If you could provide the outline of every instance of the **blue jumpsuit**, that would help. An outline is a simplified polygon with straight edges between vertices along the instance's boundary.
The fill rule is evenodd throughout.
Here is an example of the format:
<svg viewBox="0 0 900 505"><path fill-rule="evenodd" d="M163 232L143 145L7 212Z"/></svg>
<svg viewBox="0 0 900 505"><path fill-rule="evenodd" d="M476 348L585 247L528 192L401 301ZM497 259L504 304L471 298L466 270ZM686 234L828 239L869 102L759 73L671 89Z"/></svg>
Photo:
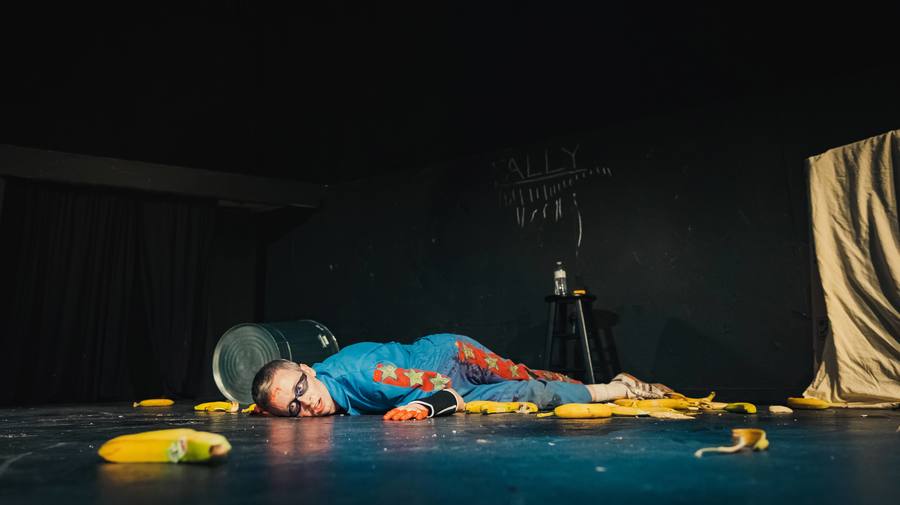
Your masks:
<svg viewBox="0 0 900 505"><path fill-rule="evenodd" d="M313 367L338 406L351 415L382 413L415 400L425 398L444 388L452 388L466 400L525 401L534 402L543 410L565 403L587 403L591 400L589 391L584 385L560 374L532 369L499 356L469 337L451 334L436 334L423 337L411 344L389 343L360 343L351 345Z"/></svg>

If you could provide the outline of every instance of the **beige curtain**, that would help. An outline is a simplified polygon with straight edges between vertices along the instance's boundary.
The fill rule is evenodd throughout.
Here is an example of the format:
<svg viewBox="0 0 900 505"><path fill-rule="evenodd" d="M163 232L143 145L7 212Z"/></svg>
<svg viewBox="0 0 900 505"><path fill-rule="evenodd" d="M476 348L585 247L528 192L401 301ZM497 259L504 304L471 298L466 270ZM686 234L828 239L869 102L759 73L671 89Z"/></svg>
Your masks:
<svg viewBox="0 0 900 505"><path fill-rule="evenodd" d="M900 129L882 135L831 150L807 160L810 196L813 248L828 325L815 378L803 395L831 402L900 402L900 233L898 229L897 172L900 167Z"/></svg>

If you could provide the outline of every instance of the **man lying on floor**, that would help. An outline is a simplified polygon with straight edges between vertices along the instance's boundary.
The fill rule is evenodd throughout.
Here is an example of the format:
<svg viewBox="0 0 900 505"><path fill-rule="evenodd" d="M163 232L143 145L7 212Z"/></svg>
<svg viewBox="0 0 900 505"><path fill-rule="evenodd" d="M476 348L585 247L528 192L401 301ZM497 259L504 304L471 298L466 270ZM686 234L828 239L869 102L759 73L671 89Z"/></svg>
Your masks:
<svg viewBox="0 0 900 505"><path fill-rule="evenodd" d="M557 373L535 370L501 357L469 337L450 334L436 334L423 337L411 344L387 343L359 343L351 345L312 367L285 360L274 360L258 371L252 385L252 395L260 411L279 416L321 416L343 413L352 414L384 414L386 420L417 420L464 411L466 401L481 400L534 402L542 411L566 403L605 402L621 398L661 399L671 389L659 384L647 384L627 374L619 374L608 384L584 384Z"/></svg>

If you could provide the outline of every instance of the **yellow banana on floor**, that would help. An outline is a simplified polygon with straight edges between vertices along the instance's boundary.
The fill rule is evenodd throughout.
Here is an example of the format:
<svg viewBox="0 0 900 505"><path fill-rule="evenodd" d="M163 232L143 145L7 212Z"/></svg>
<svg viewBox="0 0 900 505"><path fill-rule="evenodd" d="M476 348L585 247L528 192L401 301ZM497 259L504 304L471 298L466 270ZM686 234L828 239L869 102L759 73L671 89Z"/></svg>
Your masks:
<svg viewBox="0 0 900 505"><path fill-rule="evenodd" d="M699 405L700 410L707 411L719 411L723 410L727 407L728 403L722 402L716 402L712 401L707 403Z"/></svg>
<svg viewBox="0 0 900 505"><path fill-rule="evenodd" d="M637 408L642 410L646 410L649 408L660 408L658 407L677 410L689 410L692 406L686 399L666 398L664 399L641 400L633 399L619 399L614 401L615 404L620 406Z"/></svg>
<svg viewBox="0 0 900 505"><path fill-rule="evenodd" d="M715 447L699 449L693 454L698 458L703 456L706 452L727 453L734 453L739 451L744 448L748 447L755 451L759 451L766 450L769 445L765 431L760 429L740 428L732 430L732 434L734 445L726 447Z"/></svg>
<svg viewBox="0 0 900 505"><path fill-rule="evenodd" d="M174 401L170 399L146 399L138 402L134 402L132 407L149 407L170 406L174 404Z"/></svg>
<svg viewBox="0 0 900 505"><path fill-rule="evenodd" d="M254 414L259 413L257 406L254 402L246 408L242 410L241 409L241 413L248 414Z"/></svg>
<svg viewBox="0 0 900 505"><path fill-rule="evenodd" d="M465 412L471 414L485 414L508 413L535 413L539 411L537 405L531 402L501 402L493 401L477 400L466 403Z"/></svg>
<svg viewBox="0 0 900 505"><path fill-rule="evenodd" d="M787 406L798 409L806 409L819 410L831 408L831 403L814 398L807 398L789 397L787 400Z"/></svg>
<svg viewBox="0 0 900 505"><path fill-rule="evenodd" d="M565 418L574 418L578 419L587 418L607 418L612 416L614 410L609 405L599 404L591 404L572 403L560 405L553 410L556 417Z"/></svg>
<svg viewBox="0 0 900 505"><path fill-rule="evenodd" d="M215 401L213 402L206 402L194 406L194 411L219 412L227 412L234 413L241 409L238 402Z"/></svg>
<svg viewBox="0 0 900 505"><path fill-rule="evenodd" d="M181 428L177 429L159 430L119 436L108 441L99 448L98 453L102 458L110 462L127 463L203 462L222 458L230 451L231 445L223 435Z"/></svg>
<svg viewBox="0 0 900 505"><path fill-rule="evenodd" d="M727 404L724 409L729 412L736 413L753 414L757 413L757 409L755 405L750 403L742 402L736 402Z"/></svg>

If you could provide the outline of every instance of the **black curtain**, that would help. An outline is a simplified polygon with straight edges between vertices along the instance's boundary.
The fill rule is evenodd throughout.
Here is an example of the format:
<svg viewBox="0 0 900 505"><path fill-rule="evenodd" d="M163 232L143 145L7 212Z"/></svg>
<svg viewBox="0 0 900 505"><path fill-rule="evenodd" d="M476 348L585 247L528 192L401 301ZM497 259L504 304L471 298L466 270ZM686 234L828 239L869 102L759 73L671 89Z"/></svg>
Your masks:
<svg viewBox="0 0 900 505"><path fill-rule="evenodd" d="M216 213L215 202L175 198L12 180L7 181L0 222L0 326L3 341L0 371L4 386L0 388L0 403L8 405L119 400L156 396L197 397L210 369L206 326L208 313L208 267Z"/></svg>

